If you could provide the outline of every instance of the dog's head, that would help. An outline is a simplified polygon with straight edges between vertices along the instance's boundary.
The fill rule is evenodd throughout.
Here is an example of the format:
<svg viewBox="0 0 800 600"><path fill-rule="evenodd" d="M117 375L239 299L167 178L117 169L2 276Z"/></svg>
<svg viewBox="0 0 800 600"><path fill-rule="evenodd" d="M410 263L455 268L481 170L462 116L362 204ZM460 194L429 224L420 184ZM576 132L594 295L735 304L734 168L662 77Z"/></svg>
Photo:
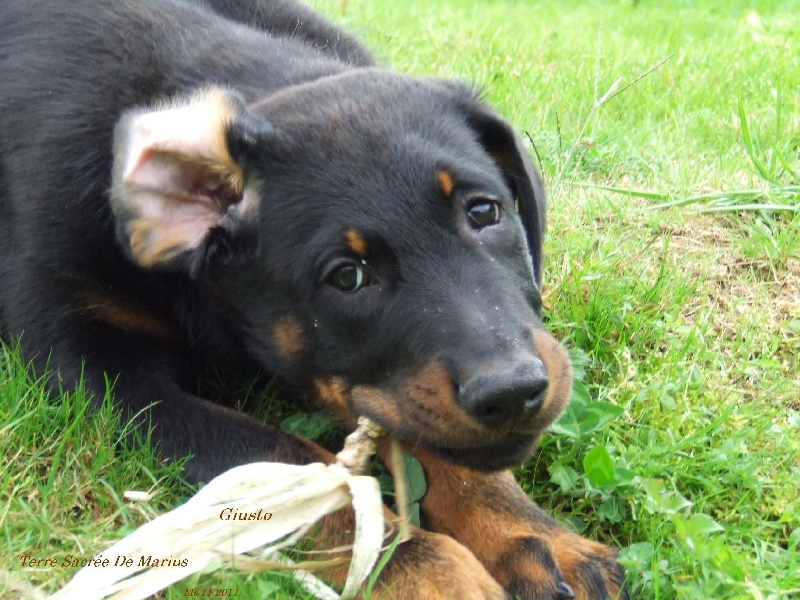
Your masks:
<svg viewBox="0 0 800 600"><path fill-rule="evenodd" d="M531 453L541 432L560 414L570 394L570 365L562 346L542 328L541 316L541 255L546 206L540 179L512 129L463 86L436 80L417 80L377 70L361 70L320 80L249 103L229 90L211 88L171 104L126 113L117 125L112 203L119 238L129 257L145 269L184 270L225 300L228 321L255 360L292 383L310 386L339 415L367 415L404 441L432 448L457 462L491 470L519 463Z"/></svg>

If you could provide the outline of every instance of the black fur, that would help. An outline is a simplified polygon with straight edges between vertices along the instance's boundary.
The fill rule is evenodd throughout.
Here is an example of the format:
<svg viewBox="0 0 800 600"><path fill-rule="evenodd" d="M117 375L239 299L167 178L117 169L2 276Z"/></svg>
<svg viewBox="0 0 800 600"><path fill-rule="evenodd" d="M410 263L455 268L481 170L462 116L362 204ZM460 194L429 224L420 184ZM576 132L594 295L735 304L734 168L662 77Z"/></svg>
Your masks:
<svg viewBox="0 0 800 600"><path fill-rule="evenodd" d="M465 86L440 80L414 79L377 68L364 45L303 5L282 0L5 0L0 11L0 321L5 339L19 339L24 356L39 369L49 368L67 389L83 376L89 390L101 398L110 375L119 408L148 422L164 458L191 456L185 475L192 481L205 480L233 465L263 458L302 463L326 457L316 446L199 398L193 392L198 373L209 363L236 367L253 362L298 389L316 390L331 405L330 382L346 390L344 410L368 413L400 438L476 468L495 469L523 461L567 398L551 398L552 379L569 374L549 372L531 334L542 330L540 285L545 203L540 180L513 130ZM146 265L134 246L139 209L117 191L128 120L170 98L188 98L206 88L230 95L236 118L225 125L224 144L247 190L258 192L250 211L235 185L215 199L219 218L201 239ZM370 284L350 293L331 284L337 267L362 268ZM468 214L497 208L500 220L477 228ZM444 375L433 384L418 375L433 364ZM348 242L348 231L357 232L364 253ZM417 417L405 415L412 397ZM458 415L455 421L440 414L446 408Z"/></svg>

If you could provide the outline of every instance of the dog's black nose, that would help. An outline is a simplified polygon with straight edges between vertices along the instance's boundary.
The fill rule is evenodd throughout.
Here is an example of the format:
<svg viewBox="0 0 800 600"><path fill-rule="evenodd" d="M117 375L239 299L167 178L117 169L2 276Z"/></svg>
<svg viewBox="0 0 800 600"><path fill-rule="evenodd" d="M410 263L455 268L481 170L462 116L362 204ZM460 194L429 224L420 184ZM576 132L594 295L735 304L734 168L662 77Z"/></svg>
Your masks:
<svg viewBox="0 0 800 600"><path fill-rule="evenodd" d="M478 373L466 381L459 389L459 400L461 405L472 418L488 427L499 427L520 418L531 417L539 411L542 405L548 384L547 372L540 360L534 359L523 363L507 364L499 369Z"/></svg>

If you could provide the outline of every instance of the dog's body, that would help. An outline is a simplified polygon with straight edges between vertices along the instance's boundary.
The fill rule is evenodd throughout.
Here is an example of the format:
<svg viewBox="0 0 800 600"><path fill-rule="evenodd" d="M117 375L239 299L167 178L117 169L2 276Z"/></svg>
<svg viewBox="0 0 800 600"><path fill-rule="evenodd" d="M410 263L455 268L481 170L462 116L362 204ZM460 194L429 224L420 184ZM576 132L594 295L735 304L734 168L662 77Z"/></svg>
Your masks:
<svg viewBox="0 0 800 600"><path fill-rule="evenodd" d="M570 365L562 348L541 326L539 289L545 206L541 183L512 130L465 87L444 81L412 79L376 68L362 44L309 10L288 0L9 0L0 12L0 320L4 331L41 370L48 365L67 388L81 380L100 399L110 377L116 400L126 416L144 414L164 458L192 457L184 471L190 480L203 481L231 466L260 459L302 463L331 459L328 453L313 444L196 397L191 386L202 364L254 362L298 388L313 390L324 405L347 421L362 413L382 424L424 463L429 489L422 506L433 533L421 531L399 548L380 578L399 598L458 597L572 598L600 599L619 594L622 575L611 550L566 531L530 502L505 469L528 458L543 431L562 410L570 392ZM353 516L344 510L322 524L332 544L345 538Z"/></svg>

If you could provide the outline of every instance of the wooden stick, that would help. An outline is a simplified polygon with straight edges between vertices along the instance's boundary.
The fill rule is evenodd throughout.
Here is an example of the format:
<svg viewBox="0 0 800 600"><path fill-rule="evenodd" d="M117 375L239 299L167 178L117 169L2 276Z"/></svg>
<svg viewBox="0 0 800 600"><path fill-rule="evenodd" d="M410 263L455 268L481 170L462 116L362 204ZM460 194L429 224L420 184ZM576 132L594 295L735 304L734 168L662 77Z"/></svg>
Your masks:
<svg viewBox="0 0 800 600"><path fill-rule="evenodd" d="M366 417L358 417L358 428L346 437L343 448L336 456L336 464L345 468L353 475L362 475L366 473L369 462L376 450L376 439L386 434L383 428Z"/></svg>
<svg viewBox="0 0 800 600"><path fill-rule="evenodd" d="M390 468L392 472L394 480L394 487L395 501L398 511L401 542L407 541L410 537L409 524L410 518L408 496L405 473L404 463L399 443L397 439L393 437L390 440Z"/></svg>

